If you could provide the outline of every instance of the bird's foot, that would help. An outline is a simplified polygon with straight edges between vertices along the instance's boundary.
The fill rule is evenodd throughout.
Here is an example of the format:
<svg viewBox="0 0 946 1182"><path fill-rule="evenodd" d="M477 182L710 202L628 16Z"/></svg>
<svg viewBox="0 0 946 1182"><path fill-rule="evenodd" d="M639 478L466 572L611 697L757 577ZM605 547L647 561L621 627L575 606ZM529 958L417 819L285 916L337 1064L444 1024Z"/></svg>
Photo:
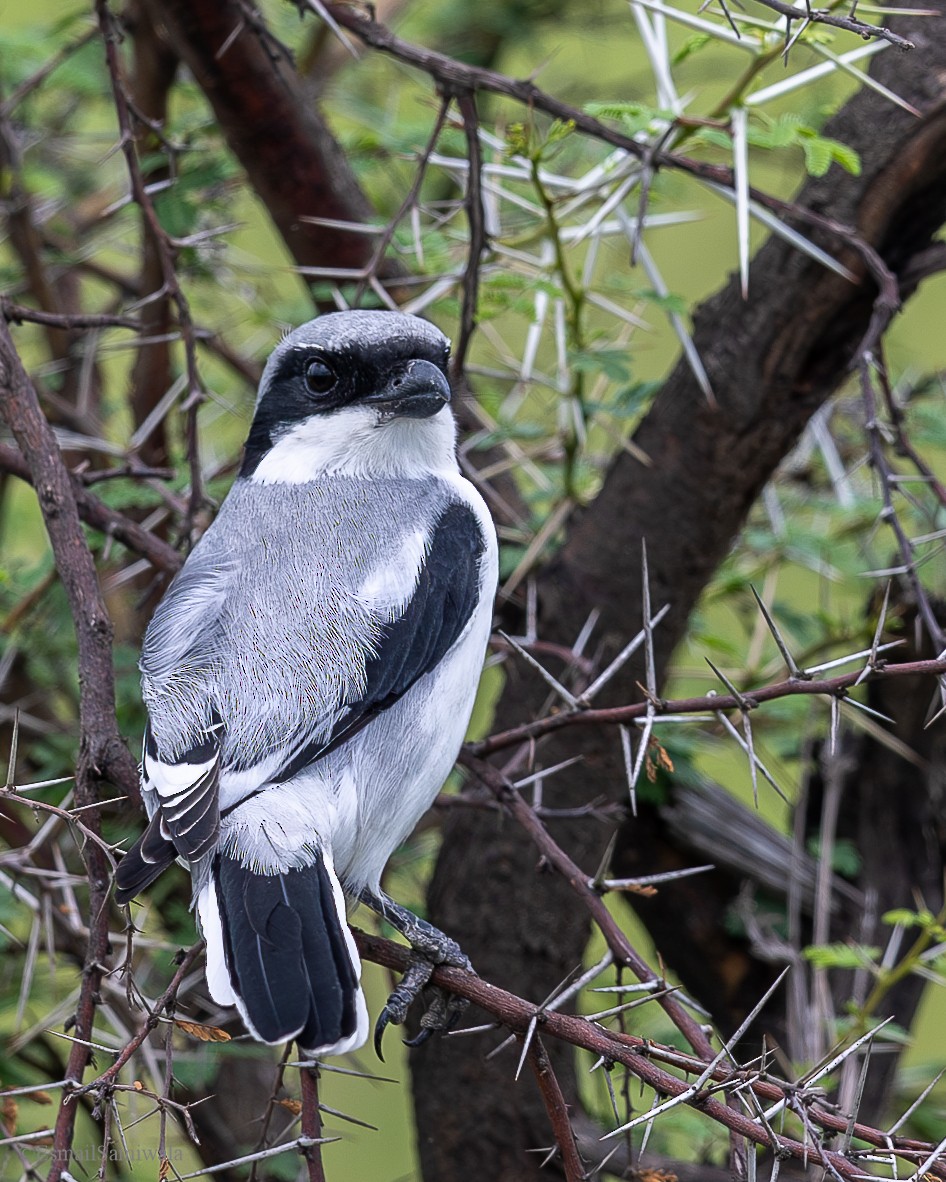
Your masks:
<svg viewBox="0 0 946 1182"><path fill-rule="evenodd" d="M375 896L366 891L361 894L361 900L394 926L411 944L413 954L407 969L382 1010L375 1025L374 1042L376 1052L383 1061L381 1045L384 1032L389 1024L403 1024L410 1007L425 989L436 966L446 965L474 973L472 963L457 943L434 926L391 900L385 895ZM468 1007L469 1002L436 986L427 988L431 1000L420 1022L420 1032L405 1043L414 1048L425 1042L435 1033L453 1029Z"/></svg>

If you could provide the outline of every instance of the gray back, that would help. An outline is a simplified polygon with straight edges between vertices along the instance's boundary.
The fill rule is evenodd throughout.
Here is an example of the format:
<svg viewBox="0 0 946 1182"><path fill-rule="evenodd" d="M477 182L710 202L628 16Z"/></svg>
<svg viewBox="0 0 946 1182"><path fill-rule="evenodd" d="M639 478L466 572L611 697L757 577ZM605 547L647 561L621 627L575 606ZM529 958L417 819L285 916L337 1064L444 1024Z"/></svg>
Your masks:
<svg viewBox="0 0 946 1182"><path fill-rule="evenodd" d="M225 724L223 767L244 768L264 761L306 732L313 738L330 731L342 701L356 699L364 689L366 655L370 655L385 617L384 611L356 594L372 573L395 564L409 536L428 529L456 494L441 480L364 479L337 475L303 484L266 485L238 479L208 531L160 603L146 633L141 660L143 693L162 758L174 758L200 739L216 708Z"/></svg>

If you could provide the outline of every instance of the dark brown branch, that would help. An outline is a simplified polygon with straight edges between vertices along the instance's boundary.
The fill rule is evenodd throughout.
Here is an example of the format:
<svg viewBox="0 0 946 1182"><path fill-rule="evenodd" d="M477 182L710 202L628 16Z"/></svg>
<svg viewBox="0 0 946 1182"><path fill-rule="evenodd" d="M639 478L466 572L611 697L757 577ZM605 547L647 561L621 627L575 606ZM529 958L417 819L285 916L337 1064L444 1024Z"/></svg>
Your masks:
<svg viewBox="0 0 946 1182"><path fill-rule="evenodd" d="M540 1037L534 1033L529 1049L528 1058L551 1123L552 1129L562 1160L562 1164L567 1182L583 1182L588 1176L580 1157L571 1123L569 1111L553 1068Z"/></svg>
<svg viewBox="0 0 946 1182"><path fill-rule="evenodd" d="M781 0L758 0L766 7L783 16L811 23L819 23L853 33L867 41L873 38L886 41L904 52L915 48L914 43L884 27L875 26L859 20L852 16L839 15L828 9L817 9L809 7L800 9Z"/></svg>
<svg viewBox="0 0 946 1182"><path fill-rule="evenodd" d="M80 699L79 712L80 735L76 775L75 802L80 809L97 803L99 782L106 778L135 800L139 800L137 765L118 732L111 655L112 625L99 588L94 563L81 528L73 481L66 469L52 431L41 411L37 395L22 365L5 321L0 320L0 413L11 430L30 469L57 566L68 599L78 642ZM75 1035L67 1066L67 1078L79 1084L92 1055L86 1043L92 1036L101 979L109 947L108 916L109 866L100 846L87 842L83 849L89 884L89 937L74 1025ZM51 1182L58 1182L67 1163L77 1110L66 1088L56 1121ZM89 812L88 825L97 833L98 819L95 811Z"/></svg>
<svg viewBox="0 0 946 1182"><path fill-rule="evenodd" d="M676 1097L692 1091L692 1085L655 1065L661 1060L700 1077L707 1065L701 1060L643 1038L610 1030L579 1017L548 1010L539 1013L538 1024L544 1035L586 1050L610 1063L620 1063L661 1096ZM463 970L441 966L435 969L430 982L474 1003L515 1034L525 1035L537 1016L537 1006ZM709 1079L719 1085L743 1084L768 1105L795 1096L801 1097L811 1125L831 1133L846 1133L850 1127L847 1117L822 1107L814 1096L803 1098L804 1089L741 1069L732 1069L723 1060L711 1070ZM683 1101L715 1122L763 1146L772 1147L769 1128L716 1099L704 1087ZM840 1177L853 1180L863 1177L863 1171L843 1154L778 1134L778 1152L797 1159L822 1164L836 1171ZM890 1137L885 1131L855 1122L851 1135L917 1164L932 1153L934 1145L910 1138ZM357 930L353 931L361 957L403 974L410 961L408 948ZM946 1177L946 1161L934 1163L930 1171L937 1177Z"/></svg>
<svg viewBox="0 0 946 1182"><path fill-rule="evenodd" d="M579 896L601 932L617 963L630 969L640 982L658 983L659 978L632 945L606 906L600 893L595 890L589 878L552 838L533 810L503 775L493 765L463 753L460 761L483 783L487 785L504 807L526 831L547 862L559 872L572 890ZM662 994L658 999L660 1005L700 1057L707 1061L714 1057L710 1041L702 1027L672 994Z"/></svg>
<svg viewBox="0 0 946 1182"><path fill-rule="evenodd" d="M591 726L626 724L646 716L650 710L658 720L662 715L697 714L718 711L751 709L767 702L800 695L818 695L843 699L847 691L858 683L893 677L924 675L937 678L946 675L946 660L931 659L897 664L879 664L863 677L863 667L833 678L817 679L791 678L736 695L722 694L682 699L661 699L656 708L649 702L606 708L579 710L565 710L490 736L483 740L468 744L466 750L471 757L484 757L529 740L533 740L574 725Z"/></svg>
<svg viewBox="0 0 946 1182"><path fill-rule="evenodd" d="M79 518L87 524L122 543L130 550L147 559L155 568L169 574L175 574L183 562L183 557L174 548L127 516L108 506L86 490L81 475L71 474L72 492ZM0 444L0 471L14 475L28 483L36 484L29 463L13 448Z"/></svg>

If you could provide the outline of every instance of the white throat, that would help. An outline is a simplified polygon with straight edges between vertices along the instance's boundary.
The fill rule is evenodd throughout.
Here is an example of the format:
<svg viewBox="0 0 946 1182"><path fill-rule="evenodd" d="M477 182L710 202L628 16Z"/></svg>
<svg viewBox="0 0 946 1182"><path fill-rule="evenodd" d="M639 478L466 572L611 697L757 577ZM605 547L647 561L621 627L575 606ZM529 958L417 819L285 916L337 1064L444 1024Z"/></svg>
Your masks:
<svg viewBox="0 0 946 1182"><path fill-rule="evenodd" d="M429 418L415 419L400 417L380 423L377 410L361 405L342 409L325 416L314 416L298 424L277 440L255 469L250 480L261 484L304 483L330 473L348 476L419 478L433 474L450 474L459 471L455 455L456 424L448 406Z"/></svg>

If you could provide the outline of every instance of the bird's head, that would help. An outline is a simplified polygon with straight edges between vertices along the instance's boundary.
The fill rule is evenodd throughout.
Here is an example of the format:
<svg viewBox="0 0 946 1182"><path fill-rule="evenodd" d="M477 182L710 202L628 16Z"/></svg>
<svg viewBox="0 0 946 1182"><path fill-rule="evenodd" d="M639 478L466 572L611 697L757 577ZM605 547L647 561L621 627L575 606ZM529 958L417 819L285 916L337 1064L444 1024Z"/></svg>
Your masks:
<svg viewBox="0 0 946 1182"><path fill-rule="evenodd" d="M275 349L264 368L241 475L263 483L301 483L324 474L415 476L447 468L455 471L455 425L449 405L451 393L447 372L449 341L435 326L415 316L385 311L349 311L323 315L289 333Z"/></svg>

